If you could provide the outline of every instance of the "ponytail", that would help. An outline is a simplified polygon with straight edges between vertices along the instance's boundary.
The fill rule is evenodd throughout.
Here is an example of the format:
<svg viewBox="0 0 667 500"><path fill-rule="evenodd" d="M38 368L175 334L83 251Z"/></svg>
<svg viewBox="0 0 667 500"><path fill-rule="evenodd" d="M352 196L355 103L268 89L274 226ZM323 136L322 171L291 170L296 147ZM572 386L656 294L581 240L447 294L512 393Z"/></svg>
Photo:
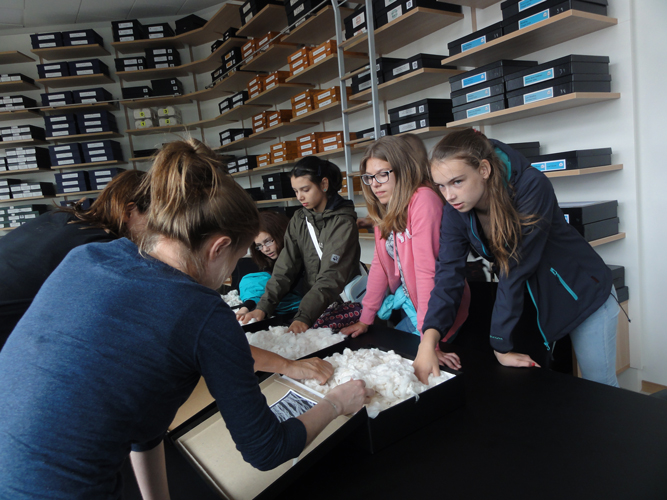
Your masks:
<svg viewBox="0 0 667 500"><path fill-rule="evenodd" d="M319 186L324 178L328 178L329 187L326 193L328 199L342 189L342 175L338 166L331 162L315 156L308 156L300 159L290 173L290 178L309 176L310 180Z"/></svg>

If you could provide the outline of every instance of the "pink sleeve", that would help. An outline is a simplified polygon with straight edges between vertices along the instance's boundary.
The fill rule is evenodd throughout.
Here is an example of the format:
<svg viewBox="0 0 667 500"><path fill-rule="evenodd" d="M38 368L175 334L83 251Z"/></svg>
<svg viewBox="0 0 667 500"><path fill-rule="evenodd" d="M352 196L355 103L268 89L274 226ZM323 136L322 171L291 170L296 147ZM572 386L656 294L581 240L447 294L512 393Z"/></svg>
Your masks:
<svg viewBox="0 0 667 500"><path fill-rule="evenodd" d="M384 249L379 233L379 229L375 227L375 246L373 259L367 282L367 289L362 302L363 307L360 321L368 325L372 325L376 314L383 302L388 285L388 279L378 254L378 249Z"/></svg>

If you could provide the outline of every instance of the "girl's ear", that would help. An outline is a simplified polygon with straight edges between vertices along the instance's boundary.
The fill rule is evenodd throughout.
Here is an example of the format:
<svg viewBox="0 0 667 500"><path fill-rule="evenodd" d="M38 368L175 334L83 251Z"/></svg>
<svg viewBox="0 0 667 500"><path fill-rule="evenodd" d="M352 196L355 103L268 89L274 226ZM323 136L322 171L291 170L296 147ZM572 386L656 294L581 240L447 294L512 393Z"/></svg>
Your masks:
<svg viewBox="0 0 667 500"><path fill-rule="evenodd" d="M492 167L488 160L484 159L483 159L480 164L479 170L480 176L481 174L484 179L484 180L488 180L491 174Z"/></svg>
<svg viewBox="0 0 667 500"><path fill-rule="evenodd" d="M325 194L328 190L329 186L329 179L325 177L324 177L321 182L320 185L321 190L325 192Z"/></svg>

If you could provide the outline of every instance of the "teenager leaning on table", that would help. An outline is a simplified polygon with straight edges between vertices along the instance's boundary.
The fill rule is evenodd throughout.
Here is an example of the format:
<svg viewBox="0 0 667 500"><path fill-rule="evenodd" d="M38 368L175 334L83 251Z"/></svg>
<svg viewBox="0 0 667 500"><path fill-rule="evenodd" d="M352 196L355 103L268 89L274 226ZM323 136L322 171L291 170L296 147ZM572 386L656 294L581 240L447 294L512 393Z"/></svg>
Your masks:
<svg viewBox="0 0 667 500"><path fill-rule="evenodd" d="M355 337L367 331L368 325L372 324L385 299L387 288L394 295L388 300L401 300L403 319L395 328L418 334L421 330L434 281L437 255L440 245L440 230L443 207L443 202L433 185L430 175L427 153L421 140L413 135L396 137L385 136L368 147L361 161L360 170L369 216L374 222L375 246L360 322L343 329L341 333ZM457 309L454 322L447 330L446 339L453 337L467 317L470 295L469 288L465 284L463 298ZM457 354L435 351L438 360L453 368L461 368Z"/></svg>
<svg viewBox="0 0 667 500"><path fill-rule="evenodd" d="M555 341L569 334L584 378L618 387L615 371L615 345L618 309L610 271L601 258L576 230L566 222L549 179L518 153L499 141L491 140L473 128L450 134L439 142L432 153L431 166L433 178L447 201L442 217L441 242L435 282L424 324L424 340L431 347L415 360L416 373L422 380L438 370L434 347L442 335L453 324L464 286L464 267L470 248L494 264L499 281L491 322L490 342L500 363L507 366L529 367L537 365L528 355L513 352L512 335L524 308L524 292L528 292L533 307L537 310L537 325L547 350L552 349Z"/></svg>

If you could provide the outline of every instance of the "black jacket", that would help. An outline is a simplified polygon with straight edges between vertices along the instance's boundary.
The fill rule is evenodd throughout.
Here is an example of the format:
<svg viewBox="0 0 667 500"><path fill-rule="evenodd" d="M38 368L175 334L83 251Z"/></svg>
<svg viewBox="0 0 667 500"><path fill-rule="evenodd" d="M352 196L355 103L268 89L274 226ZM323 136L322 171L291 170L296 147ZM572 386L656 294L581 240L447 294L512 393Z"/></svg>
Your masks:
<svg viewBox="0 0 667 500"><path fill-rule="evenodd" d="M526 288L537 310L538 325L546 345L567 335L600 307L610 296L612 285L611 272L601 258L577 231L566 222L549 179L518 153L499 141L492 141L496 147L506 154L510 163L509 183L514 187L513 201L519 213L539 216L537 225L523 227L519 261L511 260L508 277L501 275L493 311L490 336L491 347L499 352L507 352L513 349L512 333L522 313ZM435 280L423 329L433 328L441 332L447 332L454 321L463 290L465 262L471 247L491 262L495 260L485 239L475 212L460 213L447 204L443 212L440 249Z"/></svg>

